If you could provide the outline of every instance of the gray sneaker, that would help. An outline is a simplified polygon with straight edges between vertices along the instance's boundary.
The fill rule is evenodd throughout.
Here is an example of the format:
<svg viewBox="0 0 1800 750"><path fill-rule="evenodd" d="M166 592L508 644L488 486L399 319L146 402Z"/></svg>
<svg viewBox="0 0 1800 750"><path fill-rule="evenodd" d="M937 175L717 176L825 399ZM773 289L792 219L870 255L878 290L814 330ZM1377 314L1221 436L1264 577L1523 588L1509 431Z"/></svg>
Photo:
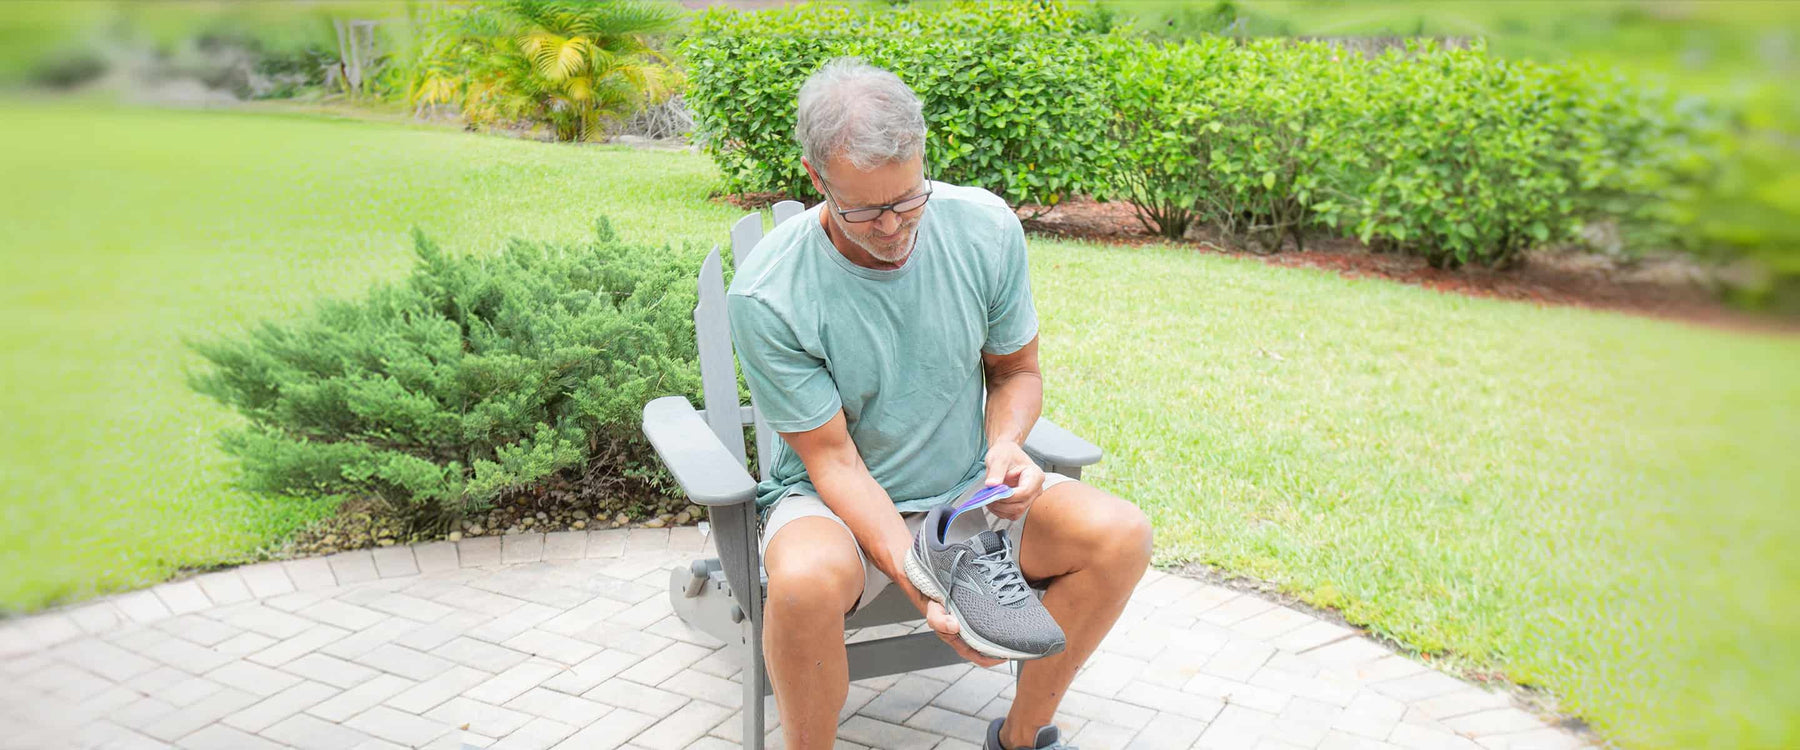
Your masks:
<svg viewBox="0 0 1800 750"><path fill-rule="evenodd" d="M1077 750L1076 746L1064 744L1061 740L1059 729L1053 725L1047 725L1039 728L1034 744L1028 747L1008 748L1004 747L999 736L1005 719L1002 717L991 720L984 742L983 750Z"/></svg>
<svg viewBox="0 0 1800 750"><path fill-rule="evenodd" d="M969 539L949 543L944 537L954 505L947 503L929 510L904 564L908 579L926 596L942 604L958 622L962 639L978 652L994 658L1020 660L1043 658L1064 650L1066 636L1024 580L1005 532L985 531Z"/></svg>

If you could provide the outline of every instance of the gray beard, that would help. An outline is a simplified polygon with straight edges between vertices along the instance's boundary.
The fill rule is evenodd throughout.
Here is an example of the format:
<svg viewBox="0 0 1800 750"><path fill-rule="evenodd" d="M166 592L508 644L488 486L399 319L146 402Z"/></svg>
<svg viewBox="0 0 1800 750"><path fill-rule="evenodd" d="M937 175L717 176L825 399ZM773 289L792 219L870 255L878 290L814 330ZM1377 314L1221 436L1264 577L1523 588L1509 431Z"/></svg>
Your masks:
<svg viewBox="0 0 1800 750"><path fill-rule="evenodd" d="M854 235L846 231L846 236L857 246L876 259L889 264L897 263L909 256L916 242L917 236L917 228L915 225L906 242L899 246L903 249L894 251L891 256L866 243Z"/></svg>

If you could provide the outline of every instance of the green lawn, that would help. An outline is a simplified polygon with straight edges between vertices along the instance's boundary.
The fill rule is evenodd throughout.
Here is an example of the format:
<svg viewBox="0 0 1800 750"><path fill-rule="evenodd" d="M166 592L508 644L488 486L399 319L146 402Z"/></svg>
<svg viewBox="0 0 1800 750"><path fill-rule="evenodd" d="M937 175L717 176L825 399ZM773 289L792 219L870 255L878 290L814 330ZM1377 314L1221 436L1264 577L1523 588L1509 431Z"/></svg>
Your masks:
<svg viewBox="0 0 1800 750"><path fill-rule="evenodd" d="M1158 527L1161 561L1200 560L1279 583L1402 642L1550 689L1610 737L1632 747L1791 746L1800 741L1800 590L1800 523L1792 509L1800 486L1800 340L1731 333L1610 314L1474 299L1171 248L1122 248L1039 241L1032 246L1050 416L1104 446L1109 457L1088 479L1145 507ZM347 295L407 267L407 228L417 223L456 249L487 251L507 236L578 237L601 211L634 237L719 240L736 210L703 200L716 174L702 156L546 145L403 126L296 116L14 106L0 120L0 224L8 273L0 276L5 368L0 371L0 606L26 609L152 582L180 567L241 559L324 510L320 504L250 496L229 487L232 469L212 437L235 417L186 391L181 374L198 363L178 342L293 313L321 295Z"/></svg>
<svg viewBox="0 0 1800 750"><path fill-rule="evenodd" d="M1042 316L1049 415L1108 450L1092 481L1145 507L1155 522L1162 561L1199 559L1238 573L1274 581L1400 642L1555 690L1567 706L1633 747L1778 747L1800 742L1800 590L1800 522L1792 511L1800 488L1800 341L1731 334L1618 315L1448 296L1415 288L1166 249L1130 249L1037 243L1033 259Z"/></svg>

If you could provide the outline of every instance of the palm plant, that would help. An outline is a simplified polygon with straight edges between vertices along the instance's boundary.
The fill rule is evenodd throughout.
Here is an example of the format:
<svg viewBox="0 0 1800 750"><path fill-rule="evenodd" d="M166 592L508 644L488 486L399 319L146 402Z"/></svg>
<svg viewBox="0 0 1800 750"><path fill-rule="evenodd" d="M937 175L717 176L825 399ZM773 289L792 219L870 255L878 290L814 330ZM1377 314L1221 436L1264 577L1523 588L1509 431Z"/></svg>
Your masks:
<svg viewBox="0 0 1800 750"><path fill-rule="evenodd" d="M649 45L650 37L674 27L680 10L670 4L641 2L582 2L578 0L508 0L498 3L473 5L445 18L422 43L420 72L412 89L413 104L459 103L470 126L526 120L548 124L559 141L584 141L604 133L606 120L630 114L642 100L665 97L675 80L667 56Z"/></svg>

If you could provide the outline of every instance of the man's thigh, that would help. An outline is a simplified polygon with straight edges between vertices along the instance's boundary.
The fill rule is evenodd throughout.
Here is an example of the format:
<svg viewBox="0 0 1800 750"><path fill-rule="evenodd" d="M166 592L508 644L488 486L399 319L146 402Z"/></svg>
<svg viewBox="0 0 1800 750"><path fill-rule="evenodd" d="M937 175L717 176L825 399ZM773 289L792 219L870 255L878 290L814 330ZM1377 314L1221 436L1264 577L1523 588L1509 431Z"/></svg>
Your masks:
<svg viewBox="0 0 1800 750"><path fill-rule="evenodd" d="M981 508L979 513L972 512L957 516L946 537L953 540L972 537L985 528L998 531L1005 530L1013 545L1015 558L1029 581L1035 582L1047 576L1033 576L1030 569L1024 567L1025 553L1025 528L1037 505L1052 488L1079 481L1055 472L1046 472L1042 493L1031 509L1017 519L1006 519L992 513L988 507ZM962 502L984 487L983 483L978 482L963 493L953 502ZM916 532L920 524L916 521L909 523L909 529Z"/></svg>
<svg viewBox="0 0 1800 750"><path fill-rule="evenodd" d="M1028 580L1035 583L1083 569L1105 550L1118 548L1115 544L1127 535L1146 536L1148 524L1141 510L1131 503L1083 482L1062 477L1062 481L1046 482L1044 490L1019 523L1031 518L1029 526L1017 532L1020 569Z"/></svg>
<svg viewBox="0 0 1800 750"><path fill-rule="evenodd" d="M862 570L861 593L845 612L852 615L879 591L879 587L870 585L877 580L885 584L886 577L869 562L846 524L818 496L797 492L778 500L763 522L759 544L765 569L773 571L789 556L804 555L809 564L822 564Z"/></svg>

